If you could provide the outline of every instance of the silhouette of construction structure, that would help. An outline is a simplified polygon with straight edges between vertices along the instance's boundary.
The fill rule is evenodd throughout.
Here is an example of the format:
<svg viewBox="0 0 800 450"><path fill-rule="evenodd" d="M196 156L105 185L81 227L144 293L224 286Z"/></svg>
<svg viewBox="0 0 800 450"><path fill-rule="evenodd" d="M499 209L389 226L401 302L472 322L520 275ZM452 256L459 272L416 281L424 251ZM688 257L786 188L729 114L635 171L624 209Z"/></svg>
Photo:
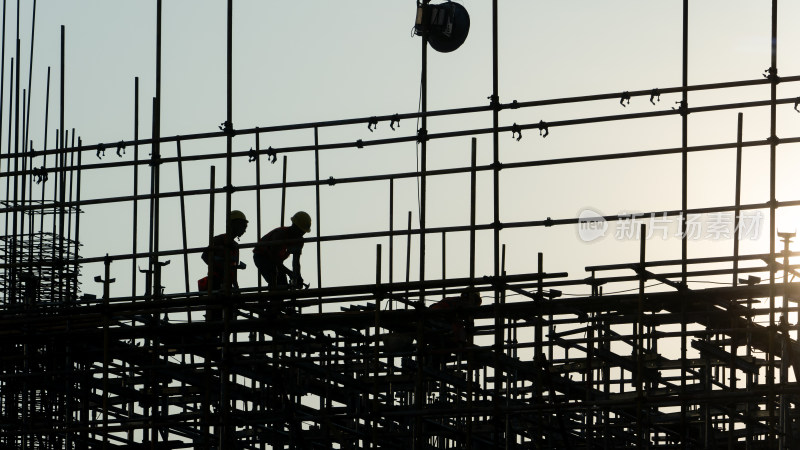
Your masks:
<svg viewBox="0 0 800 450"><path fill-rule="evenodd" d="M63 129L63 108L57 143L35 150L20 142L0 153L1 179L9 187L0 209L6 224L0 259L0 448L54 449L113 448L290 448L507 449L528 448L791 448L799 444L800 352L796 302L800 294L789 247L793 235L776 230L775 211L800 204L800 198L775 199L775 153L780 144L800 142L800 137L774 135L778 105L797 105L797 98L778 98L777 84L800 82L800 76L777 77L774 28L772 67L756 79L689 86L684 58L684 85L649 90L531 101L502 102L495 87L488 106L428 112L424 95L422 111L251 129L234 129L229 101L226 122L217 130L186 136L160 136L158 96L153 102L152 135L111 145L82 143ZM544 254L533 255L529 272L506 273L500 230L587 226L629 219L623 216L562 218L500 223L500 171L638 157L644 160L665 154L683 156L683 208L651 213L676 220L685 231L688 215L724 212L738 220L747 211L765 211L771 250L762 254L740 254L736 242L727 257L689 258L685 232L680 259L648 260L646 226L631 228L640 245L639 257L625 263L586 267L585 275L545 270ZM315 229L305 241L320 254L321 243L381 238L390 244L376 246L375 283L335 286L321 283L325 265L317 257L318 278L311 288L275 293L260 287L197 292L186 262L185 293L164 293L161 272L168 259L197 258L203 247L166 248L159 240L159 204L166 199L209 198L213 219L215 194L227 200L215 208L218 217L231 210L233 160L248 160L255 166L297 153L314 153L317 178L301 182L236 186L235 192L282 191L312 187L316 192ZM499 157L500 138L533 139L584 124L642 120L665 115L682 118L683 146L583 157L504 163ZM319 190L343 183L381 182L391 186L402 178L420 180L420 225L337 235L320 233ZM737 151L737 175L741 173L741 152L753 146L770 148L770 198L762 204L741 204L738 176L735 203L698 208L688 207L685 169L690 153L720 150ZM419 144L421 165L418 171L341 179L319 179L319 153L407 142ZM135 231L130 254L81 255L81 210L89 204L123 205L150 219L151 229ZM770 109L772 134L759 141L742 141L740 113L738 141L688 146L686 123L707 111ZM449 173L471 177L470 222L450 227L426 227L426 182ZM500 126L499 116L510 110L558 104L576 108L588 103L609 101L626 107L633 100L654 103L652 112ZM470 274L463 277L425 278L426 241L453 233L469 233ZM428 170L425 163L428 144L472 135L490 137L494 162L478 166L472 139L472 165ZM128 197L81 200L81 174L115 167L151 174L149 186L133 185ZM363 140L272 149L259 144L263 137L276 132L360 125L367 131ZM183 163L201 159L224 168L221 184L212 168L208 190L166 191L157 182L166 173L181 173ZM771 86L771 97L749 102L691 108L691 92L746 86ZM425 309L424 303L473 289L484 298L483 305L463 307L457 313L467 332L463 339L450 335L454 311ZM427 129L427 117L490 113L493 122L482 128L440 133ZM382 254L409 251L413 237L418 244L420 275L394 280L395 267L381 268ZM493 272L475 274L475 234L492 233ZM476 176L491 176L495 191L481 206L493 210L492 222L476 222ZM216 154L181 156L180 143L225 138L227 150ZM105 267L95 278L104 295L83 295L78 281L86 264ZM113 267L132 271L133 291L125 297L111 297ZM367 139L378 122L394 129L400 121L419 121L419 130L404 126L393 139ZM692 279L728 279L727 285L694 289ZM89 158L126 149L128 158L88 162ZM682 96L679 105L655 106L668 93ZM233 140L255 141L251 151L233 151ZM202 315L209 309L222 310L221 320L205 321ZM585 288L586 296L564 296L564 288ZM422 41L423 94L425 90L426 44ZM177 146L178 156L163 156L161 148ZM137 238L149 246L147 253L137 251ZM149 211L135 211L142 201L149 203ZM150 261L141 273L136 261ZM492 64L497 79L497 49ZM47 163L34 168L33 157ZM143 272L146 286L135 284ZM228 96L232 86L228 61Z"/></svg>

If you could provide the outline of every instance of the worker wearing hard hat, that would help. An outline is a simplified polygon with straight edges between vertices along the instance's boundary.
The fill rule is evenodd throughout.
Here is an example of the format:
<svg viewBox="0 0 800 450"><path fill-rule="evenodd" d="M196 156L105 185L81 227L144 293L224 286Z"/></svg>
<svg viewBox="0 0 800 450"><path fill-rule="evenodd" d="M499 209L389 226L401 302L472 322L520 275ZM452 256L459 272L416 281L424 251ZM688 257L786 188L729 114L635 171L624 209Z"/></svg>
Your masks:
<svg viewBox="0 0 800 450"><path fill-rule="evenodd" d="M303 246L302 236L311 230L311 219L308 213L301 210L291 217L291 226L276 228L262 237L253 249L255 264L260 274L266 281L270 289L285 288L290 286L287 276L291 279L291 286L300 287L304 284L300 269L300 258ZM285 268L283 262L292 254L292 269Z"/></svg>
<svg viewBox="0 0 800 450"><path fill-rule="evenodd" d="M238 290L237 269L245 269L245 264L239 261L239 246L236 240L244 234L247 228L248 222L244 213L238 210L232 210L229 215L229 233L224 233L213 237L211 245L202 252L201 257L209 267L208 276L198 281L198 286L202 292L207 289L209 280L211 281L212 289L217 290L223 286L225 271L225 260L226 254L229 268L230 286Z"/></svg>

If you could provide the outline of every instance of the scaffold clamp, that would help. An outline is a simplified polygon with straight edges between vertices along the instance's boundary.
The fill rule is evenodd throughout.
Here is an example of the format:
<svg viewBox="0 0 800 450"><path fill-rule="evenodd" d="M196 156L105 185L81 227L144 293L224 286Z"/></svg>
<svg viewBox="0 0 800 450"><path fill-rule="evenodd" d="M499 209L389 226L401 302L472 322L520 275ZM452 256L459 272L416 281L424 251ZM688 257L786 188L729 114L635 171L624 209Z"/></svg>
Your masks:
<svg viewBox="0 0 800 450"><path fill-rule="evenodd" d="M681 100L674 103L679 104L678 108L673 107L672 110L676 110L681 114L679 115L684 116L688 115L688 107L685 101Z"/></svg>
<svg viewBox="0 0 800 450"><path fill-rule="evenodd" d="M394 125L396 122L398 127L400 122L399 114L394 114L390 122L390 127L393 131L395 130Z"/></svg>
<svg viewBox="0 0 800 450"><path fill-rule="evenodd" d="M767 69L766 69L762 75L764 78L768 79L771 83L776 84L780 82L780 78L777 74L777 68L771 67Z"/></svg>
<svg viewBox="0 0 800 450"><path fill-rule="evenodd" d="M768 144L776 146L780 143L780 139L775 135L768 137L767 142Z"/></svg>
<svg viewBox="0 0 800 450"><path fill-rule="evenodd" d="M226 122L222 122L219 126L219 129L228 135L232 135L234 134L233 129L233 127L231 123L227 121L224 121Z"/></svg>
<svg viewBox="0 0 800 450"><path fill-rule="evenodd" d="M105 148L103 144L98 144L97 149L97 151L96 155L98 159L103 159L101 158L105 156Z"/></svg>
<svg viewBox="0 0 800 450"><path fill-rule="evenodd" d="M521 130L520 126L518 124L514 123L511 128L512 134L512 138L514 138L516 133L516 141L520 141L522 137Z"/></svg>
<svg viewBox="0 0 800 450"><path fill-rule="evenodd" d="M626 91L621 94L620 103L623 107L627 107L626 106L630 104L631 97L630 92ZM627 105L626 104L627 101Z"/></svg>
<svg viewBox="0 0 800 450"><path fill-rule="evenodd" d="M661 96L660 89L656 88L651 91L650 98L650 100L651 104L655 105L655 101L661 102L660 101L660 94Z"/></svg>
<svg viewBox="0 0 800 450"><path fill-rule="evenodd" d="M276 151L270 146L267 150L266 152L270 161L270 163L274 164L277 160Z"/></svg>
<svg viewBox="0 0 800 450"><path fill-rule="evenodd" d="M47 170L43 167L39 168L34 168L32 172L32 173L35 178L35 184L39 184L48 180Z"/></svg>
<svg viewBox="0 0 800 450"><path fill-rule="evenodd" d="M125 150L124 150L126 146L125 147L124 141L120 141L117 145L117 148L116 153L118 157L122 157L123 154L125 154Z"/></svg>
<svg viewBox="0 0 800 450"><path fill-rule="evenodd" d="M368 128L370 132L374 132L374 131L377 127L378 121L376 117L374 116L370 118L368 124Z"/></svg>
<svg viewBox="0 0 800 450"><path fill-rule="evenodd" d="M544 139L545 138L549 135L549 131L547 123L542 120L539 123L538 127L540 132L540 137L541 135Z"/></svg>

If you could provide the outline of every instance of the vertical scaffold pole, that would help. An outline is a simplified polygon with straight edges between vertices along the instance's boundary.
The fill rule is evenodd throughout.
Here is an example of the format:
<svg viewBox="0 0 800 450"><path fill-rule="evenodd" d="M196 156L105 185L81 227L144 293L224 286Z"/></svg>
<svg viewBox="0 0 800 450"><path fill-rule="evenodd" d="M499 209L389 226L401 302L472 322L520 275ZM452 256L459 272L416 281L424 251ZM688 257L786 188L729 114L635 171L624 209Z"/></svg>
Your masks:
<svg viewBox="0 0 800 450"><path fill-rule="evenodd" d="M181 224L182 236L184 267L185 292L190 292L189 272L188 247L186 221L186 213L183 168L183 162L181 148L181 142L179 138L176 142L176 145L178 172L179 190L180 194L179 198L180 206ZM191 314L189 311L189 321L191 323Z"/></svg>
<svg viewBox="0 0 800 450"><path fill-rule="evenodd" d="M315 182L316 223L316 235L317 239L316 243L317 257L317 288L322 288L321 262L321 242L319 239L321 231L321 223L320 225L321 215L320 187L319 183L320 179L319 142L319 138L318 127L314 127L314 142L315 164ZM318 312L322 313L322 303L320 303Z"/></svg>
<svg viewBox="0 0 800 450"><path fill-rule="evenodd" d="M741 209L741 193L742 159L742 142L743 120L743 114L738 112L737 137L736 157L735 190L734 231L733 242L733 265L732 284L735 288L738 284L739 242L740 231L739 229Z"/></svg>
<svg viewBox="0 0 800 450"><path fill-rule="evenodd" d="M256 187L257 185L256 194L256 240L260 239L262 235L261 203L261 169L260 158L256 152L255 163L255 167ZM257 153L260 149L260 134L258 131L258 127L256 127L255 138L255 149ZM257 284L260 289L262 285L262 278L259 274Z"/></svg>
<svg viewBox="0 0 800 450"><path fill-rule="evenodd" d="M777 64L777 0L772 0L771 41L771 64L768 72L771 83L770 90L770 157L769 180L770 197L769 220L770 247L769 254L770 267L769 290L769 311L770 329L774 329L776 322L775 318L776 308L776 293L775 276L777 269L775 264L776 248L776 153L778 142L776 131L778 69ZM767 382L768 389L767 406L769 414L769 424L775 424L775 359L776 345L774 333L769 333L768 347ZM776 444L777 433L773 431L769 435L768 441L772 447ZM779 438L779 446L784 439ZM785 296L782 303L786 304Z"/></svg>
<svg viewBox="0 0 800 450"><path fill-rule="evenodd" d="M138 206L139 202L137 198L139 191L139 146L138 142L139 138L139 77L135 77L134 86L134 128L133 132L134 140L133 188L133 213L132 236L132 255L133 255L131 267L131 296L136 297L137 279L136 275L137 269L138 237Z"/></svg>
<svg viewBox="0 0 800 450"><path fill-rule="evenodd" d="M424 309L425 292L423 283L425 279L426 206L427 168L427 52L428 42L427 33L423 33L421 41L421 71L420 104L421 111L420 122L420 128L417 132L420 151L419 234L419 277L420 285L419 296L420 308ZM422 325L422 317L419 317L417 327L417 365L414 395L414 407L416 411L420 411L424 408L425 400L425 389L423 377L423 366L425 361ZM421 415L417 414L414 419L412 450L420 450L424 448L427 442L423 428L423 421Z"/></svg>
<svg viewBox="0 0 800 450"><path fill-rule="evenodd" d="M280 225L282 228L285 224L286 204L286 193L287 189L286 185L287 181L287 157L284 155L282 158L283 171L282 175L281 194L281 204Z"/></svg>
<svg viewBox="0 0 800 450"><path fill-rule="evenodd" d="M226 65L227 69L226 98L226 187L225 192L226 203L225 214L226 232L227 238L223 258L225 271L224 278L224 291L227 297L232 294L232 281L236 275L232 271L237 269L231 267L230 261L232 249L227 243L232 236L230 214L232 207L232 142L234 134L232 96L233 85L232 73L233 61L233 0L227 0L227 38ZM230 423L230 404L228 388L229 376L228 364L229 356L229 326L234 310L228 302L223 309L222 360L220 367L220 405L222 420L222 426L220 432L220 449L225 450L233 447L233 430Z"/></svg>
<svg viewBox="0 0 800 450"><path fill-rule="evenodd" d="M688 183L688 114L682 114L682 149L681 178L682 182L681 191L681 280L684 285L687 281L687 266L686 262L688 255L687 228L688 193L687 187ZM681 448L685 449L689 447L689 427L687 422L688 412L688 406L686 398L688 364L686 305L686 300L681 299L681 376L680 380L681 386L681 429L683 433L681 437ZM688 0L684 0L682 14L682 94L681 107L688 108Z"/></svg>

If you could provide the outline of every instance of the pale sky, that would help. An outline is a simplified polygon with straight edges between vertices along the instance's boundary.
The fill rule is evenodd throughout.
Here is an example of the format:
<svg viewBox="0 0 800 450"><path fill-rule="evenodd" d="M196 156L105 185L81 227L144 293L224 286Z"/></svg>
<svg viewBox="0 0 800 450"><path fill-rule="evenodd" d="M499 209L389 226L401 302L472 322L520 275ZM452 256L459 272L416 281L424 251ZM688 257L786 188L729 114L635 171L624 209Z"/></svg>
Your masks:
<svg viewBox="0 0 800 450"><path fill-rule="evenodd" d="M422 40L412 35L415 1L280 2L237 0L234 5L233 122L237 129L417 112L419 99ZM682 79L682 2L503 0L499 6L499 95L502 103L680 87ZM60 25L66 29L66 127L76 130L85 145L133 139L134 77L140 77L140 138L150 138L151 104L155 91L156 2L110 0L37 1L30 132L35 150L43 148L46 72L51 67L48 148L52 148L58 117ZM501 222L575 218L586 208L604 215L681 209L680 155L501 170ZM226 114L226 1L166 0L163 9L162 88L162 137L217 131ZM760 79L770 64L770 2L720 1L690 2L689 85ZM534 129L524 131L520 142L507 133L500 134L500 162L508 163L681 147L681 119L675 116L553 128L545 139ZM543 251L546 271L569 273L569 279L584 279L585 266L637 262L640 243L611 222L604 238L584 242L576 225L502 230L501 242L506 245L506 271L511 274L536 273L536 254ZM433 110L487 105L492 91L491 1L462 0L472 19L466 44L450 54L428 51L428 109ZM322 236L386 230L389 224L389 181L321 186ZM413 142L320 152L320 179L409 172L417 169L417 146ZM624 108L618 99L501 111L501 126L666 110L676 107L680 94L664 94L654 106L647 97L636 97ZM80 236L83 258L131 253L132 203L84 207ZM729 148L689 156L689 208L733 205L736 152ZM323 286L374 283L376 244L383 244L384 280L388 280L388 238L322 244ZM744 141L769 138L768 107L690 114L689 146L736 141L737 113L744 112ZM428 179L428 227L468 225L469 175L454 175ZM792 21L800 14L800 3L779 0L778 74L785 77L800 74L800 32ZM132 195L133 168L83 170L82 199ZM742 203L768 202L769 150L764 146L745 148ZM384 121L371 133L365 124L320 129L321 145L414 135L417 125L405 119L394 132ZM470 136L430 141L428 169L467 167L470 160ZM689 107L769 99L769 85L689 94ZM796 143L778 146L778 201L798 200ZM395 183L394 229L406 228L408 210L418 227L417 183L411 178ZM203 247L208 238L208 197L188 197L188 247ZM491 128L490 112L428 119L428 133ZM704 217L703 235L689 242L690 257L731 255L732 240L716 238L709 227L714 218ZM180 216L176 199L162 200L161 249L181 249ZM447 236L447 277L466 277L468 249L465 232ZM218 187L224 183L224 159L185 164L185 189L208 188L210 165L216 165ZM667 240L657 235L648 239L648 260L680 258L675 218ZM313 130L261 134L261 148L313 145ZM314 180L313 151L288 156L288 181ZM262 234L280 223L280 190L262 191ZM478 175L478 224L492 222L492 184L489 172ZM15 5L8 5L3 141L7 139L9 62L14 50ZM27 88L32 1L22 1L21 40L23 86ZM232 204L251 218L242 244L257 240L255 194L235 193ZM286 218L301 208L316 217L312 186L288 191ZM789 104L778 108L778 138L797 137L800 115ZM758 229L741 243L741 253L768 252L768 210ZM491 231L478 233L477 276L492 275ZM441 279L441 235L428 236L427 279ZM112 296L129 296L131 263L112 264ZM225 152L225 139L182 142L183 156ZM171 256L165 274L166 292L183 292L183 258ZM255 166L244 157L234 163L234 186L255 184ZM394 239L395 282L405 279L405 237ZM308 243L303 254L304 278L316 284L316 244ZM101 294L92 277L102 274L102 264L84 265L83 292ZM795 231L800 215L794 207L779 210L779 231ZM492 163L492 135L478 134L478 165ZM161 192L177 191L177 165L163 165ZM249 268L239 275L242 287L256 286L257 275L249 251L241 252ZM262 159L262 184L281 181L282 160L272 166ZM139 251L146 250L147 202L139 208ZM190 255L191 284L206 270L198 254ZM216 198L215 230L224 228L224 195ZM778 98L800 96L796 83L779 84ZM234 152L255 147L253 135L234 138ZM411 279L419 277L417 239L412 240ZM147 166L140 167L140 194L149 190ZM588 286L565 287L567 294L587 294ZM175 156L175 144L162 145L162 156ZM111 148L102 162L121 160ZM83 164L101 162L87 151ZM140 147L140 156L147 157L150 147ZM133 160L129 147L122 160ZM145 280L140 274L138 294Z"/></svg>

